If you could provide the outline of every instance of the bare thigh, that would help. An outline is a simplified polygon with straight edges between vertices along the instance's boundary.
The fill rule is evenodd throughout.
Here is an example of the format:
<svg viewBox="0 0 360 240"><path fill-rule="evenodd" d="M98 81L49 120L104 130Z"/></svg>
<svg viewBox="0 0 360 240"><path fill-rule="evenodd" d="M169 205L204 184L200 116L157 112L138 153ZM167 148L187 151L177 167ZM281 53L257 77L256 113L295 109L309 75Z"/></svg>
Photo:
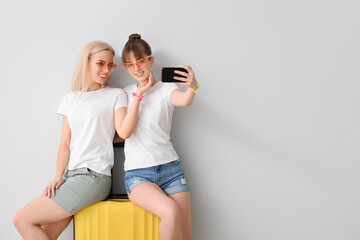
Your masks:
<svg viewBox="0 0 360 240"><path fill-rule="evenodd" d="M148 211L153 213L161 218L167 214L167 209L174 207L174 201L165 194L160 187L153 183L147 182L138 185L130 192L129 198L132 202L144 209Z"/></svg>
<svg viewBox="0 0 360 240"><path fill-rule="evenodd" d="M22 223L34 225L38 225L40 226L56 222L71 217L72 215L63 209L58 205L51 199L43 196L39 196L39 197L35 199L28 204L23 208L16 214L15 219L20 220Z"/></svg>

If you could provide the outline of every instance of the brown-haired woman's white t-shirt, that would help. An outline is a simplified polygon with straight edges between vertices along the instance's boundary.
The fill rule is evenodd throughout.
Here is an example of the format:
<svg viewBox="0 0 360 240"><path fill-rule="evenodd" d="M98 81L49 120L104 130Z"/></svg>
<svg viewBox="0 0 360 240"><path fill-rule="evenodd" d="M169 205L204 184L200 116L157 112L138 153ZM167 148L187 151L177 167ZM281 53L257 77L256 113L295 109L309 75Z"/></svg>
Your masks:
<svg viewBox="0 0 360 240"><path fill-rule="evenodd" d="M173 90L178 89L177 85L173 83L164 83L159 81L146 92L144 93L142 101L140 103L137 126L130 138L126 139L125 144L125 161L124 165L125 171L142 168L150 167L167 163L176 160L179 158L170 140L170 134L173 114L175 106L171 101L170 95ZM132 93L136 91L137 85L133 84L124 88L128 99L128 107L130 107L133 98Z"/></svg>

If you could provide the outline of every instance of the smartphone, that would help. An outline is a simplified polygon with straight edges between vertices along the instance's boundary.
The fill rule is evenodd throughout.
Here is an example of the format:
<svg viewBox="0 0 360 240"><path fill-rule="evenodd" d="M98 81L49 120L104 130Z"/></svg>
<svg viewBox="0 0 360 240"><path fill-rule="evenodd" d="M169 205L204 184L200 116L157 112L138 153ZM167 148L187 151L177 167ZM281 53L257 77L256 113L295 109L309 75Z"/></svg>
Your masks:
<svg viewBox="0 0 360 240"><path fill-rule="evenodd" d="M188 73L188 71L186 69L178 67L163 67L162 70L161 81L166 83L175 82L185 82L183 81L174 79L175 75L177 77L184 77L184 76L177 74L176 75L174 71L176 70Z"/></svg>

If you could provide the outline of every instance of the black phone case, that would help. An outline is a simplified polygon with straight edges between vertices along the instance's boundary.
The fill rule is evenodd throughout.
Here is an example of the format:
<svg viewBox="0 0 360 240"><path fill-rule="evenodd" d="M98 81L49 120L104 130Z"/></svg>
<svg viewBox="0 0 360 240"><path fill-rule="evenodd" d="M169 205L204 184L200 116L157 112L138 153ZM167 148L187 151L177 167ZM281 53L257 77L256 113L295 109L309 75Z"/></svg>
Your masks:
<svg viewBox="0 0 360 240"><path fill-rule="evenodd" d="M166 83L167 82L183 82L185 81L176 80L175 81L174 76L180 77L184 77L184 76L177 74L174 73L175 69L176 70L188 73L188 71L186 69L178 67L166 67L162 68L162 74L161 81Z"/></svg>

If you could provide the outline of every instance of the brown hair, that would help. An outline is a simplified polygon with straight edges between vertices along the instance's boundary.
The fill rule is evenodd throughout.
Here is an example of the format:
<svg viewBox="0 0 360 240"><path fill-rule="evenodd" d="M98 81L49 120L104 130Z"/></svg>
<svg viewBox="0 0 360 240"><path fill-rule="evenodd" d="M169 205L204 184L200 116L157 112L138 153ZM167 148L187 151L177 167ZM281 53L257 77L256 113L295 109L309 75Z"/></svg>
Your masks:
<svg viewBox="0 0 360 240"><path fill-rule="evenodd" d="M123 49L122 54L122 62L129 62L129 56L132 52L136 60L143 58L144 56L148 56L152 54L152 53L151 49L149 45L145 40L141 39L141 35L139 34L131 34L128 40Z"/></svg>

